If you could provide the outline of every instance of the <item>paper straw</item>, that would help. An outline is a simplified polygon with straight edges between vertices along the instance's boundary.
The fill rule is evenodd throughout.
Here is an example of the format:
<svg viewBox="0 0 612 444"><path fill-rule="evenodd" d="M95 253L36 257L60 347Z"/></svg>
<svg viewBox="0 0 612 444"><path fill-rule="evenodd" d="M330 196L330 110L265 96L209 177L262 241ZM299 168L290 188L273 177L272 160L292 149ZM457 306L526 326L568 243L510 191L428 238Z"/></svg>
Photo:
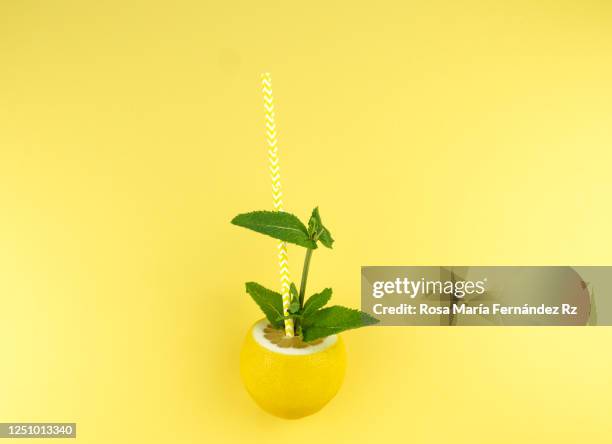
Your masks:
<svg viewBox="0 0 612 444"><path fill-rule="evenodd" d="M283 212L282 191L280 176L280 167L278 154L277 133L275 121L274 104L271 77L269 73L262 74L262 82L266 124L266 132L268 148L269 169L272 182L273 200L275 210ZM289 315L290 293L290 287L291 281L288 263L287 246L285 242L280 241L278 245L278 253L283 311L285 317ZM286 318L284 322L286 336L294 337L294 325L293 320Z"/></svg>

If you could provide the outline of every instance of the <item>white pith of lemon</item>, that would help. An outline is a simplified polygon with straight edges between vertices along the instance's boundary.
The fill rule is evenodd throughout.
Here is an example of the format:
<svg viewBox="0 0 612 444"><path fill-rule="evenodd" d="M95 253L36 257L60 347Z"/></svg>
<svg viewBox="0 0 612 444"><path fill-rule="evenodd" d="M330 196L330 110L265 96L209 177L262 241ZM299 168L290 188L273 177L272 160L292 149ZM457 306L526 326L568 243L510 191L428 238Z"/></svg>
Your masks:
<svg viewBox="0 0 612 444"><path fill-rule="evenodd" d="M282 348L266 339L262 330L269 324L265 319L255 323L248 331L241 351L240 364L240 372L244 384L251 397L266 411L281 418L295 419L310 415L318 411L336 395L343 381L346 365L346 356L344 344L340 336L334 335L324 338L322 342L305 348Z"/></svg>

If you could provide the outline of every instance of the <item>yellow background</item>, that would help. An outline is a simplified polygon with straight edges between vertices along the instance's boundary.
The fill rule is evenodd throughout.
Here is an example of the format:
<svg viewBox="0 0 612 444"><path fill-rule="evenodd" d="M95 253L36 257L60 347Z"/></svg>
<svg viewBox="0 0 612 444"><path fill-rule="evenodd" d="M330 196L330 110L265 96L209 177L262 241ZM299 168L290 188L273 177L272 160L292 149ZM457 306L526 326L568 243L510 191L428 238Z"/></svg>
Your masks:
<svg viewBox="0 0 612 444"><path fill-rule="evenodd" d="M612 431L610 328L372 328L346 333L349 366L342 392L319 414L293 423L277 419L259 410L245 393L238 376L238 354L246 329L260 314L243 290L245 280L278 285L274 241L228 224L237 212L271 207L259 74L270 70L275 88L286 209L305 218L316 204L336 239L334 251L318 250L312 259L310 291L333 285L336 303L358 306L360 265L611 264L612 4L607 0L330 2L140 1L4 1L0 4L0 332L0 421L77 421L80 443L292 442L382 442L390 439L418 443L609 442ZM299 275L303 251L293 247L289 252L294 277Z"/></svg>

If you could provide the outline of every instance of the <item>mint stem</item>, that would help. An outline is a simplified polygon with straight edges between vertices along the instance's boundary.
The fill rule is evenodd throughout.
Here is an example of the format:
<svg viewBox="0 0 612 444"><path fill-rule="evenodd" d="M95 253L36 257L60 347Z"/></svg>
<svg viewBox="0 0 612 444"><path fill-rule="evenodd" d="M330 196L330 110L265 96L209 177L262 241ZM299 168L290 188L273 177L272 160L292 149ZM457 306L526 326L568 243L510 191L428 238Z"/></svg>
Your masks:
<svg viewBox="0 0 612 444"><path fill-rule="evenodd" d="M313 249L308 248L305 257L302 274L299 295L299 301L300 309L303 308L304 303L304 299L309 268Z"/></svg>

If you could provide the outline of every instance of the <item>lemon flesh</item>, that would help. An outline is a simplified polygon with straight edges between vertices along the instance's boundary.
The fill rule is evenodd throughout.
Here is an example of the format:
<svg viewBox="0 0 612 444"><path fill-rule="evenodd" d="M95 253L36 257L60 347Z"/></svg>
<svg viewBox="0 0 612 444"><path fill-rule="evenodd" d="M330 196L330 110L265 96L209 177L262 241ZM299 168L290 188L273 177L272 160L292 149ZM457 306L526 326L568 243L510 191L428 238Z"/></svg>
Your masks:
<svg viewBox="0 0 612 444"><path fill-rule="evenodd" d="M325 338L321 343L303 348L281 348L264 337L263 331L268 324L265 319L255 323L247 334L241 351L240 362L240 371L243 382L250 395L262 409L276 416L288 419L295 419L310 415L318 411L336 395L344 378L346 363L345 347L339 335L333 335Z"/></svg>

